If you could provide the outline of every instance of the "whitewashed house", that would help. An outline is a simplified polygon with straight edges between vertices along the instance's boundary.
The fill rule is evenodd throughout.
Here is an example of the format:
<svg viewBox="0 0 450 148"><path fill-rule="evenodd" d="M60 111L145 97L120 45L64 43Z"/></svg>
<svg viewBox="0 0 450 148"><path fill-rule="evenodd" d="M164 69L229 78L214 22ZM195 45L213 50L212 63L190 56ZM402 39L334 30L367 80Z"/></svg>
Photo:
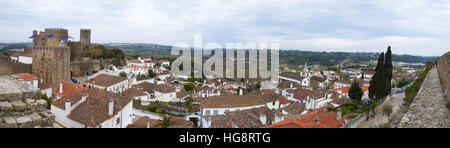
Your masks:
<svg viewBox="0 0 450 148"><path fill-rule="evenodd" d="M21 74L17 74L15 75L23 81L31 85L35 88L38 88L38 79L39 81L38 77L32 75L28 73L19 73Z"/></svg>
<svg viewBox="0 0 450 148"><path fill-rule="evenodd" d="M309 77L303 77L299 75L301 74L293 73L284 72L284 73L279 74L280 82L284 80L284 81L288 81L296 83L299 85L306 87L309 87L310 85Z"/></svg>
<svg viewBox="0 0 450 148"><path fill-rule="evenodd" d="M51 111L55 116L56 123L64 127L71 128L125 128L127 125L132 123L132 99L119 94L94 88L95 89L90 89L73 93L69 95L63 97L53 102L52 101Z"/></svg>
<svg viewBox="0 0 450 148"><path fill-rule="evenodd" d="M279 106L279 101L277 96L275 95L229 95L227 96L216 96L205 98L205 101L200 103L201 107L200 112L201 115L223 115L226 111L230 111L243 110L262 107L266 106L270 109L278 109L280 105Z"/></svg>
<svg viewBox="0 0 450 148"><path fill-rule="evenodd" d="M134 85L133 85L130 90L123 92L123 95L141 100L142 104L146 105L150 103L151 102L157 101L166 102L177 102L181 100L177 99L177 95L176 88L172 86L165 84L156 84L145 82Z"/></svg>
<svg viewBox="0 0 450 148"><path fill-rule="evenodd" d="M101 74L91 79L86 82L88 87L91 88L97 88L113 92L118 93L120 93L124 91L129 88L129 86L128 79L123 77L106 74Z"/></svg>

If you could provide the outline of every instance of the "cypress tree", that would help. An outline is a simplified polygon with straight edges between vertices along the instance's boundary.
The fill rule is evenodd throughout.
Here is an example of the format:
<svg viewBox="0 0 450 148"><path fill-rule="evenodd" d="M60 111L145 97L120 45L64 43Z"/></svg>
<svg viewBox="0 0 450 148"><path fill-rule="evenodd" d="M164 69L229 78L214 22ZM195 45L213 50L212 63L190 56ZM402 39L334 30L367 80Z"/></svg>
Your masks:
<svg viewBox="0 0 450 148"><path fill-rule="evenodd" d="M384 97L385 96L386 86L385 76L384 67L384 53L381 53L378 59L378 62L375 71L376 72L372 78L369 88L369 97L373 99L378 100Z"/></svg>
<svg viewBox="0 0 450 148"><path fill-rule="evenodd" d="M386 87L386 91L384 96L390 95L392 86L391 87L392 74L393 68L391 56L391 47L389 46L386 53L385 61L384 65L385 75Z"/></svg>
<svg viewBox="0 0 450 148"><path fill-rule="evenodd" d="M355 79L352 84L349 90L349 94L348 92L349 98L350 98L356 102L358 105L361 101L361 97L362 99L363 94L362 90L359 84L356 80L357 79Z"/></svg>

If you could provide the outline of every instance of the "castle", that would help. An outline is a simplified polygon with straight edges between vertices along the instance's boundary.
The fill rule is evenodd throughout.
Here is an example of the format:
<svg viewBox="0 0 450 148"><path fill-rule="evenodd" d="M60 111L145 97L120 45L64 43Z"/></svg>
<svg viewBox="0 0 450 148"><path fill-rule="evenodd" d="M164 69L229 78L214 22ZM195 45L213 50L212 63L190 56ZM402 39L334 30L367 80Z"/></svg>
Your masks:
<svg viewBox="0 0 450 148"><path fill-rule="evenodd" d="M71 54L70 47L68 47L68 30L60 28L46 28L45 31L38 33L35 29L33 32L33 42L32 46L33 50L32 57L33 57L32 68L32 73L40 79L40 80L53 86L57 86L61 81L69 81L71 77L71 72L70 58ZM90 37L91 31L88 29L80 29L80 40L79 44L90 46Z"/></svg>

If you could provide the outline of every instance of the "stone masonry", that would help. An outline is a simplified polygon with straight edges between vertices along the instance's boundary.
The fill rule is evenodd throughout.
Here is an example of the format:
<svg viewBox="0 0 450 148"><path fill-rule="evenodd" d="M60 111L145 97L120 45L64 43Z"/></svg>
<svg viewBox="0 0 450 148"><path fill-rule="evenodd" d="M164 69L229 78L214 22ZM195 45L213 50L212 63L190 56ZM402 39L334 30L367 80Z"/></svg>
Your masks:
<svg viewBox="0 0 450 148"><path fill-rule="evenodd" d="M437 65L438 71L440 77L441 83L443 86L443 90L448 101L449 99L450 101L450 52L447 52L447 53L440 57L439 58L437 61Z"/></svg>
<svg viewBox="0 0 450 148"><path fill-rule="evenodd" d="M416 97L410 107L408 111L403 117L400 122L398 126L400 128L450 128L450 112L445 106L446 100L443 96L443 92L436 67L429 72L422 85Z"/></svg>
<svg viewBox="0 0 450 148"><path fill-rule="evenodd" d="M47 109L47 103L45 100L39 99L40 94L38 89L12 76L2 76L0 79L0 97L0 128L31 128L48 127L52 127L55 122L54 120L55 116Z"/></svg>

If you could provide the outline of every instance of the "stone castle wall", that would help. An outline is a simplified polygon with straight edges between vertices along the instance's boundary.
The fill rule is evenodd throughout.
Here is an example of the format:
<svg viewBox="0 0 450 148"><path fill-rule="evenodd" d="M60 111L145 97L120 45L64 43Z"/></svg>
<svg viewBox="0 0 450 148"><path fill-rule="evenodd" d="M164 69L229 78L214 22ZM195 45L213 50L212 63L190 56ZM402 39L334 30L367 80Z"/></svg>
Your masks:
<svg viewBox="0 0 450 148"><path fill-rule="evenodd" d="M9 57L0 55L0 76L5 75L23 73L31 73L32 67L32 65L30 64L25 64L17 62L13 62Z"/></svg>
<svg viewBox="0 0 450 148"><path fill-rule="evenodd" d="M448 101L449 99L450 101L450 52L447 52L447 53L440 57L437 61L437 66L439 75L443 89L445 95Z"/></svg>
<svg viewBox="0 0 450 148"><path fill-rule="evenodd" d="M0 92L0 128L24 128L47 127L52 127L55 122L55 117L47 108L47 101L40 99L40 94L39 90L31 85L20 80L12 76L0 76L0 87L3 91Z"/></svg>

